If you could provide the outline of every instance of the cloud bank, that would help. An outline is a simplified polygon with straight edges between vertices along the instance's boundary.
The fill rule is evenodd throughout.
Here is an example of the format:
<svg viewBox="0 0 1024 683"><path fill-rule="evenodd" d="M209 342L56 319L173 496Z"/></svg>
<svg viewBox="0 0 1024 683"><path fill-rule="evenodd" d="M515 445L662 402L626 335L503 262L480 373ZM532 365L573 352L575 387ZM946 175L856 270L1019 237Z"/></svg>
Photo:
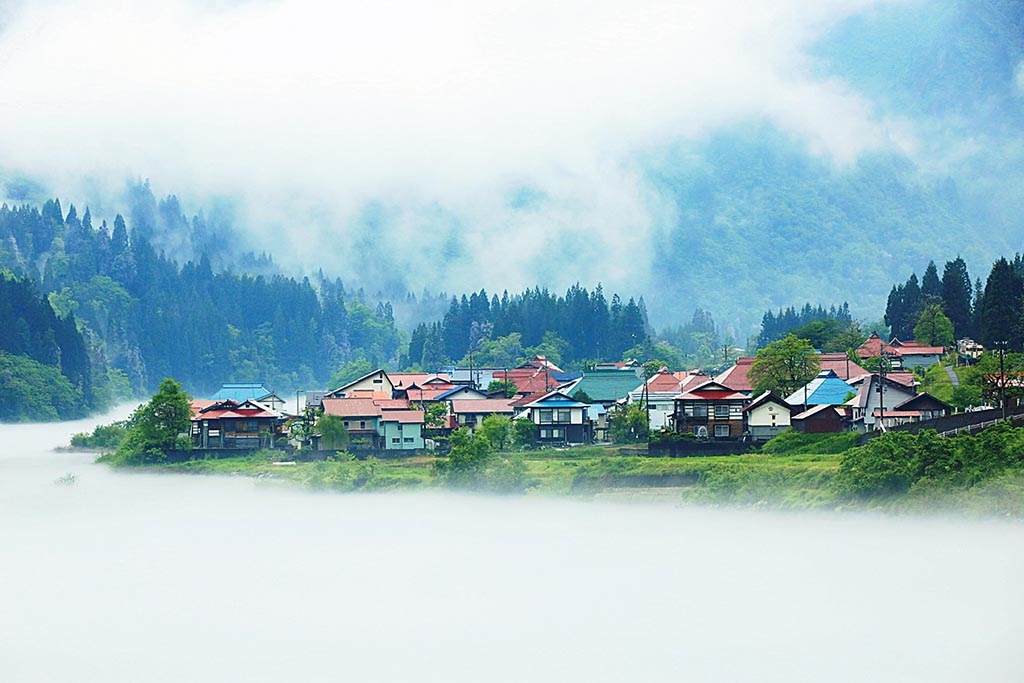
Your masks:
<svg viewBox="0 0 1024 683"><path fill-rule="evenodd" d="M646 275L635 254L649 248L653 233L673 216L636 164L637 155L744 121L764 121L787 132L813 152L845 166L865 151L909 145L908 134L876 116L871 103L838 81L813 76L804 51L836 23L877 3L867 0L751 2L523 2L497 6L460 0L426 4L391 0L370 4L290 0L245 2L56 0L13 5L0 19L0 159L3 166L44 179L62 193L85 192L83 182L118 187L129 177L149 177L159 192L198 198L215 195L241 198L253 247L270 249L280 262L360 277L361 264L373 253L377 271L401 272L404 286L513 288L540 283L560 287L573 281L636 282Z"/></svg>

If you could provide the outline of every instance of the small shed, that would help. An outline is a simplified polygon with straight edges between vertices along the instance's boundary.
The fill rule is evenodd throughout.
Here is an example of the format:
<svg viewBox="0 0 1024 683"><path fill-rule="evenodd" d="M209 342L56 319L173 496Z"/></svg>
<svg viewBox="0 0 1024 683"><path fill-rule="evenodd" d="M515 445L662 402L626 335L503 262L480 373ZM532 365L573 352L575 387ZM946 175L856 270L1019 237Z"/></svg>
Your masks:
<svg viewBox="0 0 1024 683"><path fill-rule="evenodd" d="M791 420L792 428L798 432L811 434L830 433L838 433L844 431L848 418L845 410L831 405L819 405L793 416Z"/></svg>

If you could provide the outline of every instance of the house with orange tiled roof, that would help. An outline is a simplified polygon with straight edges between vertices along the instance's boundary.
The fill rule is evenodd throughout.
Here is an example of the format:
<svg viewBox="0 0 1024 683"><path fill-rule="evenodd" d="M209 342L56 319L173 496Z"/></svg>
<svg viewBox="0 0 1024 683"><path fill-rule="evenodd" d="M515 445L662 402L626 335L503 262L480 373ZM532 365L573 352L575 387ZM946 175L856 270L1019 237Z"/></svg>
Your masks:
<svg viewBox="0 0 1024 683"><path fill-rule="evenodd" d="M421 449L425 446L422 431L425 420L423 411L410 409L410 402L405 399L383 399L357 396L341 398L323 398L323 414L340 418L350 437L350 447L354 449L393 450L408 450Z"/></svg>

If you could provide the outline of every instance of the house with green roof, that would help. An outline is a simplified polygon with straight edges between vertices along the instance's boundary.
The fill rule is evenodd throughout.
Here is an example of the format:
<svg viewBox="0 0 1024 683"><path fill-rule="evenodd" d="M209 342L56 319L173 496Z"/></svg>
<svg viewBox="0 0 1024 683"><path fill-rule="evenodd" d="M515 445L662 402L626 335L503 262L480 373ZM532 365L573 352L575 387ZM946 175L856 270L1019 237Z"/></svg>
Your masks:
<svg viewBox="0 0 1024 683"><path fill-rule="evenodd" d="M642 368L632 364L601 364L593 369L584 372L584 376L567 391L571 395L575 395L577 391L583 391L589 398L592 403L599 403L607 409L617 402L626 399L631 392L641 387L644 383L641 376Z"/></svg>

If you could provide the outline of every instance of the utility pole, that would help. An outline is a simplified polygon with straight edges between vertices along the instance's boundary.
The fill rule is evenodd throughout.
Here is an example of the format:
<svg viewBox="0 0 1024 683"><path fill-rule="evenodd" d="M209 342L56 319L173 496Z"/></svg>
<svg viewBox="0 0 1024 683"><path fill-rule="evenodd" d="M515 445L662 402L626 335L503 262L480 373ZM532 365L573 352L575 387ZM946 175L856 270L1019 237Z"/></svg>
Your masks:
<svg viewBox="0 0 1024 683"><path fill-rule="evenodd" d="M999 350L1000 368L999 384L1000 388L1000 399L1002 419L1006 420L1006 398L1005 394L1006 380L1004 361L1005 350L1008 343L1006 340L994 342Z"/></svg>
<svg viewBox="0 0 1024 683"><path fill-rule="evenodd" d="M648 371L645 366L643 370L644 382L644 386L643 399L645 408L646 420L646 424L648 433L647 440L650 445L650 417L649 394L649 382Z"/></svg>
<svg viewBox="0 0 1024 683"><path fill-rule="evenodd" d="M888 358L885 351L881 349L879 360L879 413L879 429L884 431L884 397L885 381L888 362Z"/></svg>

